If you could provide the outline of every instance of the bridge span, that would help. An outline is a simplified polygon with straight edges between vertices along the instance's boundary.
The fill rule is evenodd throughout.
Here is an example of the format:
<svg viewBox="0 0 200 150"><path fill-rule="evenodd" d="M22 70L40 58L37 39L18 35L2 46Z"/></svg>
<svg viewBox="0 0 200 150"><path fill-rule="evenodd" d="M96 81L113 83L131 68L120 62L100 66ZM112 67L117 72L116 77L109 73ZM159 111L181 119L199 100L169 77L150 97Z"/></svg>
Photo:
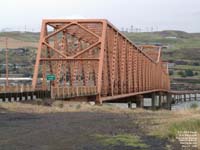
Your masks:
<svg viewBox="0 0 200 150"><path fill-rule="evenodd" d="M150 93L153 91L170 91L170 82L168 72L167 63L163 62L161 58L161 47L148 45L136 45L131 41L109 22L103 19L99 20L94 19L88 20L82 19L84 20L43 20L38 51L36 61L33 79L33 90L36 86L40 66L41 67L43 78L42 86L44 90L47 89L46 75L50 74L55 75L56 79L52 81L53 97L59 97L59 94L54 89L64 88L64 89L80 87L80 86L87 89L87 87L94 87L95 95L95 101L98 103L102 103L102 101L113 99L119 99L136 95L136 93Z"/></svg>
<svg viewBox="0 0 200 150"><path fill-rule="evenodd" d="M62 19L56 20L54 19L42 20L42 25L39 44L32 83L31 91L49 91L52 99L74 99L81 96L87 100L94 100L95 102L100 104L104 102L122 102L126 101L131 102L136 101L138 105L142 106L142 97L151 97L153 101L157 95L164 95L167 97L165 102L169 108L172 101L172 93L170 90L170 82L167 63L162 61L162 47L151 45L136 45L131 41L113 25L109 21L102 19L86 19L70 20ZM42 72L42 77L38 78L39 72ZM47 75L52 77L51 81L48 80ZM8 86L3 90L8 92Z"/></svg>

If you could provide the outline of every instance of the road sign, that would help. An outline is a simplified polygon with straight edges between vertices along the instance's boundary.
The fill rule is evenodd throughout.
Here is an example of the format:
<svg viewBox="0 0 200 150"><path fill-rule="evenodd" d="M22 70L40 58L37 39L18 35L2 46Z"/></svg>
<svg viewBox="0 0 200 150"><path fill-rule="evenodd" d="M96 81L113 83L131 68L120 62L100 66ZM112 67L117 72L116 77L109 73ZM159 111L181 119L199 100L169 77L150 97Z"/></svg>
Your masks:
<svg viewBox="0 0 200 150"><path fill-rule="evenodd" d="M50 74L46 76L46 79L52 81L56 79L54 78L56 78L54 74Z"/></svg>

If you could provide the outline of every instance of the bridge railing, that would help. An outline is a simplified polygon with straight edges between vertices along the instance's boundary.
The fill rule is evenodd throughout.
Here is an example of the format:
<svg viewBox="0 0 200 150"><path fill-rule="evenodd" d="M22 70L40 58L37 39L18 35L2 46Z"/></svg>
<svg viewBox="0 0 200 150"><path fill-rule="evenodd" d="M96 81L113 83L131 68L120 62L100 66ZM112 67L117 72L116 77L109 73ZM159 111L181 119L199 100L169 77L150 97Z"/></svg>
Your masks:
<svg viewBox="0 0 200 150"><path fill-rule="evenodd" d="M59 87L51 87L51 97L55 99L59 99L66 98L74 97L89 96L96 95L97 93L97 87L95 86L85 86L69 87L65 87L61 86Z"/></svg>
<svg viewBox="0 0 200 150"><path fill-rule="evenodd" d="M0 93L13 93L28 92L33 91L32 86L30 85L26 85L20 84L22 85L16 85L4 86L0 86Z"/></svg>

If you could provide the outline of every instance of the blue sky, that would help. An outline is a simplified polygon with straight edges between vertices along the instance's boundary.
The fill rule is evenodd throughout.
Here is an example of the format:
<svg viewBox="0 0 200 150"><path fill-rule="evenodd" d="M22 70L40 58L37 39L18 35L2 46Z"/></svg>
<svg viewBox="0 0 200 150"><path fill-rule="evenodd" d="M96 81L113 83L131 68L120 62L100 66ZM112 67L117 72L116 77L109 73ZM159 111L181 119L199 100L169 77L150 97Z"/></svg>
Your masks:
<svg viewBox="0 0 200 150"><path fill-rule="evenodd" d="M103 18L107 19L118 28L121 29L122 27L126 28L131 26L132 24L134 28L140 28L145 31L149 30L153 27L153 30L167 30L172 29L177 30L181 30L189 32L200 32L200 0L1 0L0 15L1 21L0 26L0 30L6 28L25 29L23 28L32 29L35 31L39 30L41 23L41 19L52 18L56 18L60 19L69 18Z"/></svg>

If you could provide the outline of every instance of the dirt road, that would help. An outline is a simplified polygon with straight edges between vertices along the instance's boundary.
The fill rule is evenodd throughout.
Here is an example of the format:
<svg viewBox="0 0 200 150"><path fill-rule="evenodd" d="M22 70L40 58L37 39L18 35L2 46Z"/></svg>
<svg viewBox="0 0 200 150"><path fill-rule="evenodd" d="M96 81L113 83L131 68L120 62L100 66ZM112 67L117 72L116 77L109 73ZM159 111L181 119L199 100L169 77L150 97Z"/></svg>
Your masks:
<svg viewBox="0 0 200 150"><path fill-rule="evenodd" d="M158 138L146 135L139 126L135 124L134 116L131 117L123 112L122 114L116 113L88 112L71 112L55 113L39 114L19 113L7 112L5 113L0 113L0 150L121 150L146 149L159 150L166 149L167 145L171 145L169 141L165 139L158 139ZM122 137L122 135L133 135L133 137L137 137L141 140L132 142L130 139L126 139L127 136ZM120 135L123 139L117 138L117 135ZM105 136L107 139L102 140Z"/></svg>

